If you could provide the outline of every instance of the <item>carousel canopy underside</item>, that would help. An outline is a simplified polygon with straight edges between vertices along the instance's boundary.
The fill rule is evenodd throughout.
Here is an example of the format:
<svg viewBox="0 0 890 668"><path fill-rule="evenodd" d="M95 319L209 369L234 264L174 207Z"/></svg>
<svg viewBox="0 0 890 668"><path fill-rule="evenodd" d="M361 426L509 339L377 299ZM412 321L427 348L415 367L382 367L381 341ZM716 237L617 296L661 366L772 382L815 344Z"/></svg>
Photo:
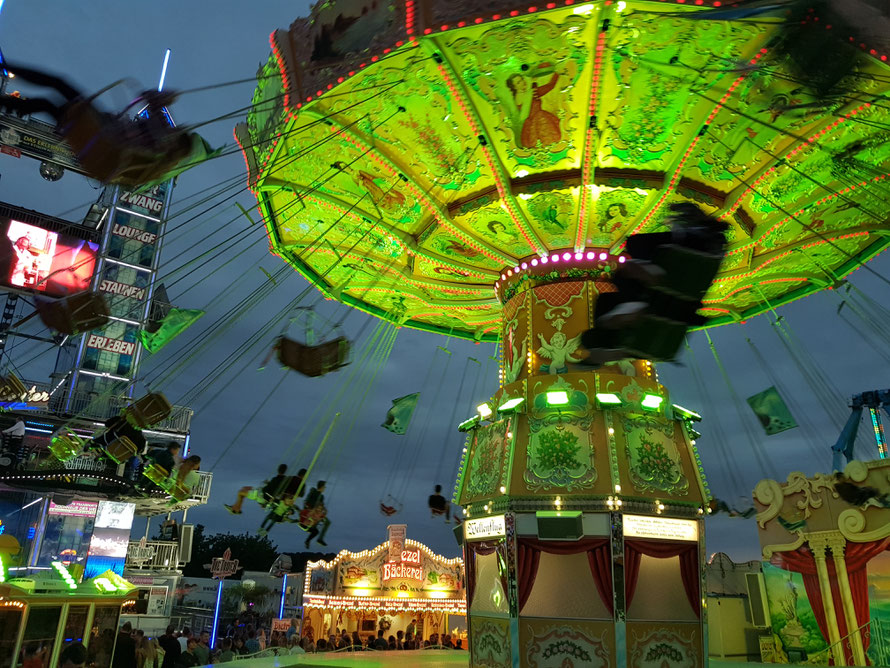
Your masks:
<svg viewBox="0 0 890 668"><path fill-rule="evenodd" d="M553 251L619 250L628 234L664 230L670 203L690 201L731 223L729 253L703 305L710 326L735 322L836 283L888 244L885 208L890 158L885 101L890 72L879 58L867 58L841 84L844 93L819 103L773 51L780 20L726 21L688 19L700 9L676 4L630 0L555 7L418 31L417 39L405 38L405 17L388 5L380 32L402 30L402 41L313 62L290 29L291 54L273 38L274 53L263 72L241 140L273 250L328 295L371 313L422 329L482 340L495 340L502 310L492 287L504 272ZM301 77L319 90L296 90L292 82ZM316 34L325 18L317 15L304 34ZM348 27L327 41L351 39Z"/></svg>

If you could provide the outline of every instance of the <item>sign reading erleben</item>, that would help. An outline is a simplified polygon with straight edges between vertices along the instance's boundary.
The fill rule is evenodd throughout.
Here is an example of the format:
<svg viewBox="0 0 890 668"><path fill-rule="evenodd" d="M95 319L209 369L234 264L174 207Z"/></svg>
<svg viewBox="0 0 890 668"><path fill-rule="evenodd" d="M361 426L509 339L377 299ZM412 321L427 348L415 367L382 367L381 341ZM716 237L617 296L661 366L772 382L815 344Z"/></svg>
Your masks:
<svg viewBox="0 0 890 668"><path fill-rule="evenodd" d="M135 343L103 336L96 334L91 334L87 341L87 347L94 348L100 350L128 355L133 355L135 352Z"/></svg>

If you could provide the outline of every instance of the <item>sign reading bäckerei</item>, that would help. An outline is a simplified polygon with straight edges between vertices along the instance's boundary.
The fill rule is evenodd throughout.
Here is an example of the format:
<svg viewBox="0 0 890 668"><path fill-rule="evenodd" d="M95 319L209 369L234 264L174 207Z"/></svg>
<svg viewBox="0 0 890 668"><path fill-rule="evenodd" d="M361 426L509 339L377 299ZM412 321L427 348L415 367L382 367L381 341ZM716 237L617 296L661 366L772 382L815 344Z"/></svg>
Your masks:
<svg viewBox="0 0 890 668"><path fill-rule="evenodd" d="M468 519L464 521L464 527L465 539L469 541L482 540L490 538L498 538L506 536L505 515L496 516L474 519Z"/></svg>

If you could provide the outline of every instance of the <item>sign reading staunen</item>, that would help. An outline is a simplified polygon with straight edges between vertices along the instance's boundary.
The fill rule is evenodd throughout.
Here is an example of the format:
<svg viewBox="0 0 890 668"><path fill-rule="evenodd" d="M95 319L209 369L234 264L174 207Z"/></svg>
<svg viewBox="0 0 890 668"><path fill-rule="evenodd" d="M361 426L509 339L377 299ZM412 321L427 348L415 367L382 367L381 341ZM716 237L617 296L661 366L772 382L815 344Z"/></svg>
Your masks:
<svg viewBox="0 0 890 668"><path fill-rule="evenodd" d="M465 539L468 541L476 541L491 538L498 538L506 536L505 515L496 516L474 519L468 519L464 521L464 527Z"/></svg>

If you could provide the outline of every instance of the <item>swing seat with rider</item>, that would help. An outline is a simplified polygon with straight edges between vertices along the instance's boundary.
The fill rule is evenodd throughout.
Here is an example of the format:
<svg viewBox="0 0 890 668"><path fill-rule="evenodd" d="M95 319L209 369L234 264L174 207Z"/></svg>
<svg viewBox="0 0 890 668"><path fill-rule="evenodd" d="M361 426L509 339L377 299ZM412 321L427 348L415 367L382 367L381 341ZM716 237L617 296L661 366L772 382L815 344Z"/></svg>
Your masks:
<svg viewBox="0 0 890 668"><path fill-rule="evenodd" d="M110 311L107 302L102 294L88 291L79 293L54 301L37 300L35 305L40 319L48 328L70 336L102 327L109 322Z"/></svg>
<svg viewBox="0 0 890 668"><path fill-rule="evenodd" d="M305 531L309 530L319 523L323 519L326 517L327 511L324 506L319 506L312 508L305 508L301 510L297 523L299 527Z"/></svg>
<svg viewBox="0 0 890 668"><path fill-rule="evenodd" d="M149 133L142 131L138 123L132 123L121 118L127 110L116 116L99 111L92 103L98 94L87 98L78 99L66 105L58 127L59 132L73 150L80 165L87 174L104 183L113 183L128 188L137 188L163 179L168 172L188 157L192 149L192 139L185 130L170 127L166 133ZM168 95L170 102L176 95Z"/></svg>
<svg viewBox="0 0 890 668"><path fill-rule="evenodd" d="M167 418L172 411L172 406L162 393L148 393L124 409L123 416L130 424L137 428L142 429L149 427Z"/></svg>
<svg viewBox="0 0 890 668"><path fill-rule="evenodd" d="M166 490L172 499L171 504L174 502L181 502L190 498L191 490L180 483L174 481L167 490Z"/></svg>

